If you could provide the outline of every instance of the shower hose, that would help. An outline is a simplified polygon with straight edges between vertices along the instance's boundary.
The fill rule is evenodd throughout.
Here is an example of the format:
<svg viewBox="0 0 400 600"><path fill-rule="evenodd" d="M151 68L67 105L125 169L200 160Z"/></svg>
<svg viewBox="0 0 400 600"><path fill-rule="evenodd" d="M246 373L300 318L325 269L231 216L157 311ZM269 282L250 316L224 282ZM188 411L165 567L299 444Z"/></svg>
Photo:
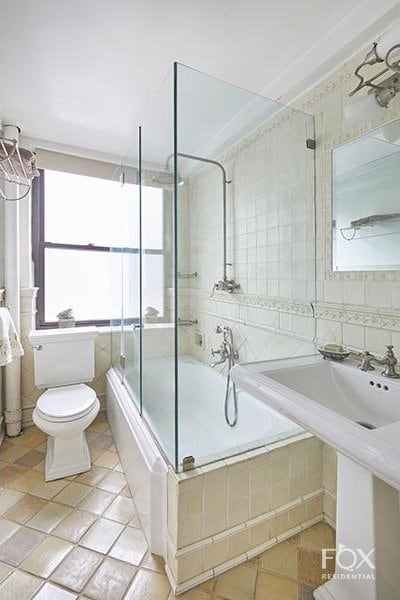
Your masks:
<svg viewBox="0 0 400 600"><path fill-rule="evenodd" d="M228 371L226 387L224 409L225 415L225 419L228 426L233 427L236 425L238 418L238 397L237 393L236 384L232 381L233 409L233 418L231 419L229 415L229 407L231 375L231 369L235 363L235 353L233 343L233 335L230 329L230 339L227 343L229 355Z"/></svg>

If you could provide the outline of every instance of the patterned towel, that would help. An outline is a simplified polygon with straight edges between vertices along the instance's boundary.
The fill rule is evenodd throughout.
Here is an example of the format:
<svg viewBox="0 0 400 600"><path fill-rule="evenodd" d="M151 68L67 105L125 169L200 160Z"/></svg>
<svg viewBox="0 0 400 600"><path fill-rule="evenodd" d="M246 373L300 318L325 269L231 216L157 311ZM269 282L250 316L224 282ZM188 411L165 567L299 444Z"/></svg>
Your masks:
<svg viewBox="0 0 400 600"><path fill-rule="evenodd" d="M12 361L14 357L21 357L24 353L19 337L16 331L15 326L10 313L8 309L0 307L0 367L8 364Z"/></svg>

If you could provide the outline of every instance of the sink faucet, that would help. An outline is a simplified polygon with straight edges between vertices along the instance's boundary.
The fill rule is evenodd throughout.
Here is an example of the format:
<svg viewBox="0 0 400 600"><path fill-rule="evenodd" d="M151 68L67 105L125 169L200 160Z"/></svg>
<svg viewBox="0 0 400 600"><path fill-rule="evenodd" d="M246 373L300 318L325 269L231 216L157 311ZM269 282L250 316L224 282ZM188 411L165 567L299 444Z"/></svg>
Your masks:
<svg viewBox="0 0 400 600"><path fill-rule="evenodd" d="M396 366L398 361L393 351L393 345L387 345L387 349L385 353L382 357L377 357L375 356L367 350L362 354L362 361L359 367L362 371L366 371L375 370L371 363L374 362L380 365L385 365L385 369L382 371L382 375L389 378L400 378L400 374L396 370Z"/></svg>

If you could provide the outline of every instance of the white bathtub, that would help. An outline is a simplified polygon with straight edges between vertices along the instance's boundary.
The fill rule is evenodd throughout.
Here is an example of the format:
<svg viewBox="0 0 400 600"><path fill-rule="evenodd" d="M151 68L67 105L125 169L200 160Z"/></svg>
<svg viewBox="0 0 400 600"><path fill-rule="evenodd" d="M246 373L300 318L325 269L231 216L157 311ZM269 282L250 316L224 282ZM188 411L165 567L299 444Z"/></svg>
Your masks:
<svg viewBox="0 0 400 600"><path fill-rule="evenodd" d="M236 426L232 428L225 423L224 408L226 378L215 370L193 358L184 357L179 360L178 371L178 397L177 401L178 419L177 435L178 445L178 466L185 456L193 456L197 466L249 450L297 434L303 430L292 422L267 407L243 391L238 391L238 421ZM147 359L143 374L143 413L169 462L175 465L175 405L174 360L167 358ZM137 387L133 379L138 374L127 371L125 379L130 392ZM232 410L232 391L230 397L230 407Z"/></svg>

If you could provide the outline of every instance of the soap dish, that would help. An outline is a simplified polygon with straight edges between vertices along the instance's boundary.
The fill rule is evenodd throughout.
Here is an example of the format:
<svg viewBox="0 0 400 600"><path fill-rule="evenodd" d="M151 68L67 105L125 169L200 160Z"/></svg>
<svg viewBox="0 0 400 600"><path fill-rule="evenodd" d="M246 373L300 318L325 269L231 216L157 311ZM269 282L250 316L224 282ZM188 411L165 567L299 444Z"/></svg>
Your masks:
<svg viewBox="0 0 400 600"><path fill-rule="evenodd" d="M344 360L350 356L350 351L343 349L342 351L338 351L326 350L325 348L321 347L317 347L318 352L322 355L324 359L329 359L340 362Z"/></svg>

